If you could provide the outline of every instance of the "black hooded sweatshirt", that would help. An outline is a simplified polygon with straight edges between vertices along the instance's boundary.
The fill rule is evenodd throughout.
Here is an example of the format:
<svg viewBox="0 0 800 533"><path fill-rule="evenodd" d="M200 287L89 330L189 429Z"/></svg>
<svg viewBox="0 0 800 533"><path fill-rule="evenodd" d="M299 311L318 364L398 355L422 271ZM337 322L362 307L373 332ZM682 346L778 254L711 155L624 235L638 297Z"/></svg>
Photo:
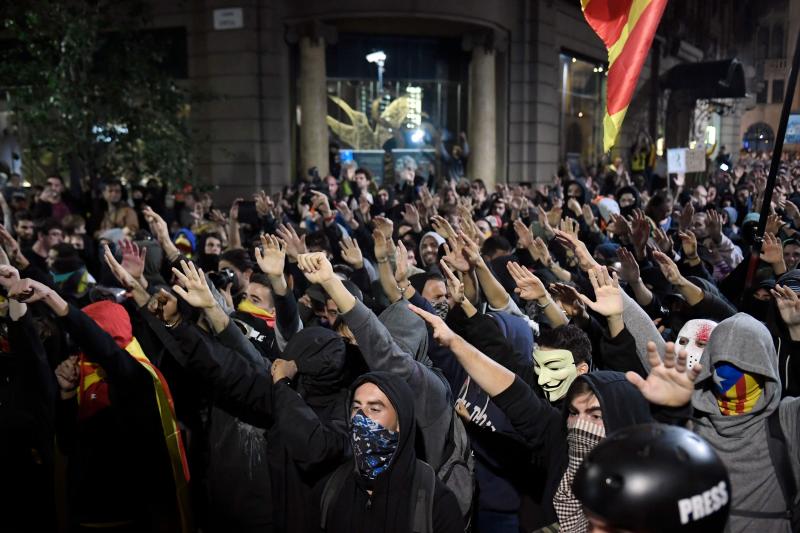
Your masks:
<svg viewBox="0 0 800 533"><path fill-rule="evenodd" d="M557 519L553 505L553 497L566 469L568 462L567 428L566 423L569 406L563 401L560 410L545 400L536 396L530 386L517 376L511 386L491 399L509 418L517 433L523 437L534 454L534 461L547 469L547 478L540 503L544 511L546 523L534 525L540 528L555 523ZM576 377L587 382L599 400L607 436L616 430L629 426L653 421L649 404L637 389L620 372L598 371Z"/></svg>
<svg viewBox="0 0 800 533"><path fill-rule="evenodd" d="M400 428L398 445L388 469L372 482L368 482L361 477L354 462L352 475L348 477L338 496L332 501L330 513L327 519L326 531L332 533L368 532L373 533L409 533L412 529L412 520L416 495L411 494L412 485L416 462L415 437L417 430L414 409L414 394L404 379L390 373L377 371L366 374L357 379L351 387L350 399L358 387L365 383L373 383L387 396L397 413ZM433 530L439 533L463 533L464 525L458 503L451 491L437 478L435 488L433 504ZM319 486L320 495L325 483ZM367 490L372 490L372 495L368 494Z"/></svg>

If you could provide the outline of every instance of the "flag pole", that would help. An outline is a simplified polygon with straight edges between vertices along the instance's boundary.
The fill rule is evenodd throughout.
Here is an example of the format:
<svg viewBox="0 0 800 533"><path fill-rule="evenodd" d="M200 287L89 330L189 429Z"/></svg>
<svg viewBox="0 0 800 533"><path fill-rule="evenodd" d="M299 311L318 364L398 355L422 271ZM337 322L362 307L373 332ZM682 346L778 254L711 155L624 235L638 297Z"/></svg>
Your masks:
<svg viewBox="0 0 800 533"><path fill-rule="evenodd" d="M800 66L800 32L798 32L795 48L786 90L777 133L773 149L771 162L760 213L760 217L749 265L745 288L751 288L759 258L771 205L771 201L780 164L787 127Z"/></svg>

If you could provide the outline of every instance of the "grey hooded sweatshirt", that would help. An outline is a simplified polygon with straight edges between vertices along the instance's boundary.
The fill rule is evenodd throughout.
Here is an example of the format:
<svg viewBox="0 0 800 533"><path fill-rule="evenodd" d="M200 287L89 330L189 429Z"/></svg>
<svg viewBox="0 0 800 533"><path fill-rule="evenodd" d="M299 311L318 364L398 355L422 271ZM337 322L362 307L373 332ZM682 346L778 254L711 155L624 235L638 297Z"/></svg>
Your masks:
<svg viewBox="0 0 800 533"><path fill-rule="evenodd" d="M738 313L732 317L719 323L712 333L701 358L702 369L692 400L695 423L694 431L711 443L728 468L732 486L731 515L727 530L735 533L748 531L771 532L790 532L789 520L778 518L754 518L738 515L736 511L749 511L782 513L788 507L782 493L768 449L766 418L779 408L781 423L792 461L792 468L797 484L800 461L800 438L797 421L800 399L788 398L781 402L777 354L769 331L762 323L745 313ZM764 390L750 413L732 416L721 414L713 388L713 366L721 362L727 362L750 374L761 376L764 380Z"/></svg>
<svg viewBox="0 0 800 533"><path fill-rule="evenodd" d="M755 518L738 515L737 511L752 511L762 513L783 513L787 508L768 449L766 419L778 408L781 425L786 440L796 485L800 487L800 428L798 421L800 398L781 398L778 368L778 359L770 333L762 323L745 313L739 313L719 323L712 333L700 361L703 369L698 378L692 399L694 431L711 443L728 468L732 486L731 516L726 531L734 533L755 531L769 533L787 533L791 531L790 521L782 518ZM714 391L713 366L720 362L728 362L749 373L761 376L764 380L764 391L751 412L734 416L721 414ZM650 366L646 359L645 345L648 340L654 340L663 356L664 343L651 321L636 303L626 297L624 316L626 326L637 340L637 351L645 368L649 371Z"/></svg>
<svg viewBox="0 0 800 533"><path fill-rule="evenodd" d="M430 367L431 363L427 355L428 333L425 321L408 309L407 300L400 300L387 308L379 318L359 300L352 310L341 316L353 334L365 361L371 371L387 371L403 378L415 393L415 407L417 424L422 436L425 452L425 460L436 469L442 464L444 448L454 410L450 401L451 393L445 380Z"/></svg>

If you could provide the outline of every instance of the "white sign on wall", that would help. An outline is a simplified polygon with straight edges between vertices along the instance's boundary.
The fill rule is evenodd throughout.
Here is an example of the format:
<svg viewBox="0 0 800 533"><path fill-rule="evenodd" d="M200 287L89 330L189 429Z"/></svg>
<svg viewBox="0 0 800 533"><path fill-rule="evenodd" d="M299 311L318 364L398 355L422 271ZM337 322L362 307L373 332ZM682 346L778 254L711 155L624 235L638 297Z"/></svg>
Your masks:
<svg viewBox="0 0 800 533"><path fill-rule="evenodd" d="M673 174L682 174L686 173L686 148L671 148L667 150L667 161L668 173Z"/></svg>
<svg viewBox="0 0 800 533"><path fill-rule="evenodd" d="M706 172L706 155L704 146L693 149L685 148L671 148L667 150L667 159L668 173L683 174L690 172Z"/></svg>
<svg viewBox="0 0 800 533"><path fill-rule="evenodd" d="M686 149L686 172L706 172L706 152L704 147L698 147L694 149Z"/></svg>
<svg viewBox="0 0 800 533"><path fill-rule="evenodd" d="M243 8L224 8L222 9L215 9L213 12L213 22L215 30L227 30L240 29L244 27L243 20Z"/></svg>

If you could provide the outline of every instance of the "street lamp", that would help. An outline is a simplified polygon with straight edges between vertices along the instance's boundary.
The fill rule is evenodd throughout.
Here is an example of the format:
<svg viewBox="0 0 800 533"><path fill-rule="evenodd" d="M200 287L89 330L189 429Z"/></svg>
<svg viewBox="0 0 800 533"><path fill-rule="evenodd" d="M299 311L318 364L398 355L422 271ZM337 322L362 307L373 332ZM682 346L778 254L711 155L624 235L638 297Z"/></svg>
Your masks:
<svg viewBox="0 0 800 533"><path fill-rule="evenodd" d="M382 94L383 87L382 84L384 69L385 61L387 57L384 51L376 51L370 53L366 55L366 60L370 63L375 63L378 68L378 95Z"/></svg>

